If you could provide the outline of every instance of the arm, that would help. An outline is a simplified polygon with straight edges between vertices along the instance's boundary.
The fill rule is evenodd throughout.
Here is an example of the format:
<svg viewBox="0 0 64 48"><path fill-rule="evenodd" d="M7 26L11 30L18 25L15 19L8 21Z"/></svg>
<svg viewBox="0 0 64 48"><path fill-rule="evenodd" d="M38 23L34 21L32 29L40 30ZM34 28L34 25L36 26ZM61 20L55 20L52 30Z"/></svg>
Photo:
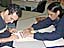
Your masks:
<svg viewBox="0 0 64 48"><path fill-rule="evenodd" d="M62 18L57 26L55 31L50 33L44 32L46 33L35 33L34 35L34 39L41 40L54 40L64 37L64 26L63 28L64 24L64 18Z"/></svg>
<svg viewBox="0 0 64 48"><path fill-rule="evenodd" d="M10 33L14 33L17 32L17 29L15 28L8 28L8 30Z"/></svg>
<svg viewBox="0 0 64 48"><path fill-rule="evenodd" d="M15 40L16 39L18 39L18 36L17 36L13 34L14 35L9 36L11 37L5 38L0 38L0 43L3 43Z"/></svg>
<svg viewBox="0 0 64 48"><path fill-rule="evenodd" d="M50 26L52 23L51 19L49 17L44 20L40 21L36 24L34 24L33 23L32 28L34 28L34 30L36 30L44 28Z"/></svg>

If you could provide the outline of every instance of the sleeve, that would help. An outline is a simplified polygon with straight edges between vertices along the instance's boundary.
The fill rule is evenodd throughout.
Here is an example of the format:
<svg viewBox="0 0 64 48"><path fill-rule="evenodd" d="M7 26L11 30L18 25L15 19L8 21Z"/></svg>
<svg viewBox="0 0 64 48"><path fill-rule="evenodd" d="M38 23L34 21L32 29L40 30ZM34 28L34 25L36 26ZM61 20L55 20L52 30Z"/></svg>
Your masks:
<svg viewBox="0 0 64 48"><path fill-rule="evenodd" d="M46 20L41 21L36 24L33 24L32 26L34 29L35 30L41 29L49 26L52 24L52 21L49 17L45 19Z"/></svg>
<svg viewBox="0 0 64 48"><path fill-rule="evenodd" d="M3 22L5 21L0 20L0 30L4 29L6 26L7 25Z"/></svg>
<svg viewBox="0 0 64 48"><path fill-rule="evenodd" d="M0 33L5 31L7 28L5 21L0 17Z"/></svg>
<svg viewBox="0 0 64 48"><path fill-rule="evenodd" d="M34 34L34 39L40 40L44 40L42 41L47 40L51 40L49 41L54 40L64 37L64 18L62 18L58 24L55 31L50 33L46 32L44 33L40 33L38 32Z"/></svg>

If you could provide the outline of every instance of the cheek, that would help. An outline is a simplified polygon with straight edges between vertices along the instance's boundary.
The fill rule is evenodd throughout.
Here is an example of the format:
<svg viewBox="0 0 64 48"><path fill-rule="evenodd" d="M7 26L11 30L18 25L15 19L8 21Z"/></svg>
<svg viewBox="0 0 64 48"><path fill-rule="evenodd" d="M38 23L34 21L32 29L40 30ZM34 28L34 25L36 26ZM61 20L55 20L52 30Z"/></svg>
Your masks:
<svg viewBox="0 0 64 48"><path fill-rule="evenodd" d="M58 16L55 15L54 18L56 19Z"/></svg>
<svg viewBox="0 0 64 48"><path fill-rule="evenodd" d="M11 20L9 16L5 19L8 21L10 21Z"/></svg>
<svg viewBox="0 0 64 48"><path fill-rule="evenodd" d="M52 21L53 20L56 18L53 16L49 15L49 17Z"/></svg>
<svg viewBox="0 0 64 48"><path fill-rule="evenodd" d="M8 17L7 20L10 20L10 17Z"/></svg>

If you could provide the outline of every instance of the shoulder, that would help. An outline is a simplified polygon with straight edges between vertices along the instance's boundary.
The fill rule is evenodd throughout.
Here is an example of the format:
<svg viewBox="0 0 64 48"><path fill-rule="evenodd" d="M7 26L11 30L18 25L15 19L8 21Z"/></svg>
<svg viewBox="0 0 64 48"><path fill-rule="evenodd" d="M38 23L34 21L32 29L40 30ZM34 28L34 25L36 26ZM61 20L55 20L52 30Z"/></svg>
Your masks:
<svg viewBox="0 0 64 48"><path fill-rule="evenodd" d="M63 22L64 20L64 14L61 19Z"/></svg>
<svg viewBox="0 0 64 48"><path fill-rule="evenodd" d="M6 27L6 23L5 22L0 15L0 30L1 30Z"/></svg>
<svg viewBox="0 0 64 48"><path fill-rule="evenodd" d="M64 26L64 14L60 20L60 24L63 24Z"/></svg>
<svg viewBox="0 0 64 48"><path fill-rule="evenodd" d="M0 17L0 24L6 24L4 20L3 20L1 16Z"/></svg>

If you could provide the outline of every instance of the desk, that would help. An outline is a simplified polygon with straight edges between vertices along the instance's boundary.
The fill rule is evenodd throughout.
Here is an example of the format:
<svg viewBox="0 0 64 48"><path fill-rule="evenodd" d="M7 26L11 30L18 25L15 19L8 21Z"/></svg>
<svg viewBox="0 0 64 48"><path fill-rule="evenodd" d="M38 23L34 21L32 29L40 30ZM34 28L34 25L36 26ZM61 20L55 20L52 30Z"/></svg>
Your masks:
<svg viewBox="0 0 64 48"><path fill-rule="evenodd" d="M42 14L39 13L26 11L23 11L22 18L19 19L17 27L18 30L22 30L26 28L33 23L34 23L36 15L37 16ZM45 47L42 41L37 41L32 38L34 40L29 39L29 42L27 39L27 42L24 38L24 41L19 40L22 42L15 42L14 45L15 46L18 48L22 47L23 48L45 48ZM63 41L64 43L64 40L62 39L58 39L60 40L50 41L44 41L44 42L47 47L50 47L53 43L54 45L53 46L60 44L60 45L64 45ZM43 31L44 32L47 30Z"/></svg>
<svg viewBox="0 0 64 48"><path fill-rule="evenodd" d="M35 12L27 11L22 11L22 15L21 20L33 18L38 16L42 16L42 13Z"/></svg>
<svg viewBox="0 0 64 48"><path fill-rule="evenodd" d="M37 41L39 42L35 41L29 41L25 42L15 42L15 46L14 44L15 48L46 48L43 43L42 41Z"/></svg>
<svg viewBox="0 0 64 48"><path fill-rule="evenodd" d="M22 30L26 28L35 22L35 17L37 17L37 16L42 16L42 13L32 12L31 11L22 11L22 17L19 20L17 24L17 29L20 30L22 29ZM21 24L21 25L20 24ZM20 26L19 25L20 25ZM20 27L21 26L21 27Z"/></svg>
<svg viewBox="0 0 64 48"><path fill-rule="evenodd" d="M17 42L17 41L14 43L14 46L17 46L18 47L21 46L21 47L26 48L27 47L27 48L34 48L35 47L35 48L46 48L46 47L61 46L64 45L64 39L63 38L61 38L57 40L54 40L54 41L39 41L39 40L36 40L32 38L25 38L20 40L22 42ZM48 29L43 29L41 30L42 32L41 33L45 32L49 30L49 33L51 31L52 32L52 30L54 27L49 27ZM46 44L44 45L44 44ZM51 30L50 29L51 29ZM27 40L26 40L27 39ZM32 40L31 39L32 39ZM18 45L18 46L17 45ZM23 46L22 46L23 45ZM39 46L40 45L40 46Z"/></svg>
<svg viewBox="0 0 64 48"><path fill-rule="evenodd" d="M35 21L35 17L41 15L42 13L33 12L27 11L22 11L22 16L19 20L17 24L17 30L22 30L26 28L30 25L34 23ZM41 41L34 40L33 38L27 39L23 38L25 39L21 39L18 41L14 41L14 46L17 48L43 48L41 47L45 48L43 42Z"/></svg>
<svg viewBox="0 0 64 48"><path fill-rule="evenodd" d="M63 38L57 39L59 40L49 41L42 41L36 40L32 38L23 38L25 39L20 39L20 42L15 41L14 44L15 47L20 48L20 47L27 48L35 48L33 47L38 48L43 48L56 46L60 46L64 45L64 41ZM50 26L49 28L45 30L42 30L41 34L42 33L49 30L50 32ZM52 29L51 27L51 31L52 33ZM26 41L26 39L27 39L27 40Z"/></svg>

